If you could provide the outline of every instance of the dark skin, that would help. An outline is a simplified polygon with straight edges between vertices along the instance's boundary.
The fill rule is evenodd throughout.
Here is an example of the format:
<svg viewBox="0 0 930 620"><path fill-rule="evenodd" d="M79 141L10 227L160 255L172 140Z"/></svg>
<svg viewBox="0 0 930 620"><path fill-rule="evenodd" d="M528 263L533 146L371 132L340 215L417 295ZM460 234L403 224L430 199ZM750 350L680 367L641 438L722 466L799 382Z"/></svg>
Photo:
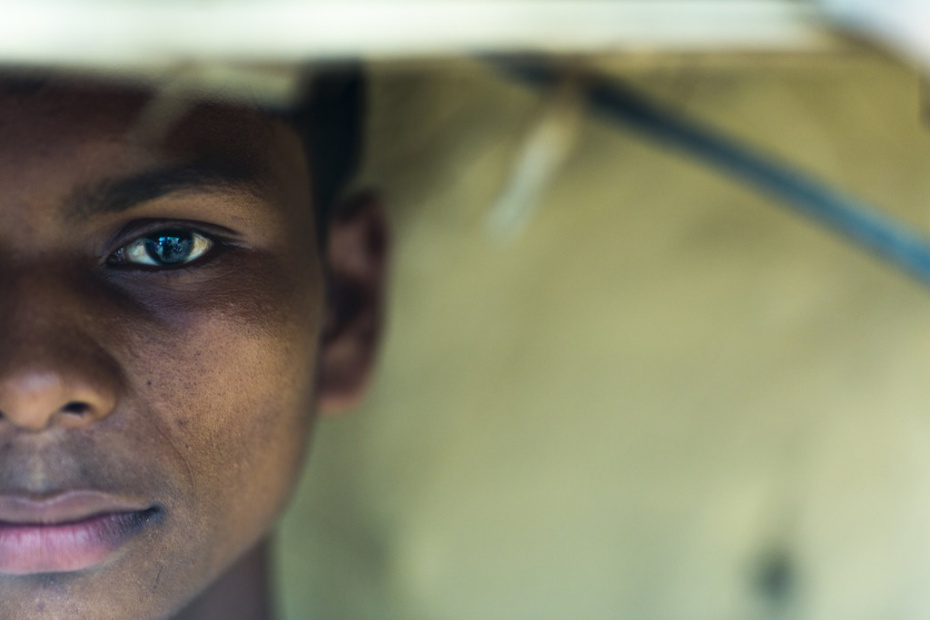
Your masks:
<svg viewBox="0 0 930 620"><path fill-rule="evenodd" d="M200 104L158 137L139 127L138 119L152 98L141 88L54 86L36 93L0 92L0 390L0 495L40 500L74 490L97 490L151 511L145 523L100 562L74 570L0 575L0 618L259 618L269 616L267 542L270 530L293 489L317 412L346 410L360 398L368 381L380 326L385 269L385 221L376 199L358 196L331 222L327 249L318 248L309 174L300 140L288 126L245 107Z"/></svg>

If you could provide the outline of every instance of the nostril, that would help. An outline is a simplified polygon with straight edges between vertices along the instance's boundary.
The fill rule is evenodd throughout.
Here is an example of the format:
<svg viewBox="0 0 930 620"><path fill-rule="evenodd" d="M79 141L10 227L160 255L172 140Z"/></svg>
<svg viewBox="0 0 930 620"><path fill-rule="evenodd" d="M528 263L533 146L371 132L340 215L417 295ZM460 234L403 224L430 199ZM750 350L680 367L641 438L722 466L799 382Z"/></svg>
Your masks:
<svg viewBox="0 0 930 620"><path fill-rule="evenodd" d="M75 401L72 401L63 406L61 410L64 413L78 416L82 416L90 412L91 407L87 403Z"/></svg>

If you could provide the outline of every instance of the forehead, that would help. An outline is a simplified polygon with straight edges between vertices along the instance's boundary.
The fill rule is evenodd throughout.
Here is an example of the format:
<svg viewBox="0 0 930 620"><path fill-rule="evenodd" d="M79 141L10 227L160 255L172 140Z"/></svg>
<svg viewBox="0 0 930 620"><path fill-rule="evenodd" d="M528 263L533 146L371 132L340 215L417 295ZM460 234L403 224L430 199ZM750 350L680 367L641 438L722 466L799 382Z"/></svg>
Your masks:
<svg viewBox="0 0 930 620"><path fill-rule="evenodd" d="M309 182L303 148L295 132L279 120L274 120L254 107L217 101L169 99L148 88L103 84L47 83L28 89L0 78L0 196L4 203L0 210L27 218L38 218L42 207L54 208L89 189L173 166L193 164L214 170L235 171L238 176L250 180L276 203L282 203L282 193L305 204L303 193Z"/></svg>
<svg viewBox="0 0 930 620"><path fill-rule="evenodd" d="M6 155L12 151L48 153L50 144L58 150L113 147L159 154L164 157L182 157L196 154L248 159L266 153L274 139L274 123L256 108L222 102L174 98L149 88L96 83L45 82L33 87L0 78L0 148Z"/></svg>

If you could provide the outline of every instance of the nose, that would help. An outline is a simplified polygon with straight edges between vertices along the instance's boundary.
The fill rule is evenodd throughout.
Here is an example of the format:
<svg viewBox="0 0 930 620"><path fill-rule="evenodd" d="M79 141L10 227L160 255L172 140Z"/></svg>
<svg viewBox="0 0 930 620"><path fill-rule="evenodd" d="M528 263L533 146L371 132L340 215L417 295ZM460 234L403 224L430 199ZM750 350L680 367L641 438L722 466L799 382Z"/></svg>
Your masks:
<svg viewBox="0 0 930 620"><path fill-rule="evenodd" d="M116 399L112 390L100 385L95 385L74 373L65 373L48 369L20 370L0 379L0 427L5 423L27 430L40 431L53 426L76 428L86 426L110 414L114 408Z"/></svg>
<svg viewBox="0 0 930 620"><path fill-rule="evenodd" d="M0 269L0 433L13 428L31 431L40 431L54 427L78 428L90 425L110 415L116 406L120 384L120 366L101 343L101 323L106 321L105 309L97 302L101 297L95 289L80 282L76 278L62 277L63 270L25 270L16 274Z"/></svg>

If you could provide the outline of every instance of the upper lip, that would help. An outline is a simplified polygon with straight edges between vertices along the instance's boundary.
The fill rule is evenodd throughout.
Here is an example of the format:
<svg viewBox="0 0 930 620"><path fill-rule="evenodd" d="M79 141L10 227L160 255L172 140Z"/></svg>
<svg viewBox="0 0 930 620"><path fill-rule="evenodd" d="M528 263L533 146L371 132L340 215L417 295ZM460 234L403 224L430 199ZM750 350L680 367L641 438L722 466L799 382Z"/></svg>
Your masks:
<svg viewBox="0 0 930 620"><path fill-rule="evenodd" d="M141 503L96 490L73 490L40 497L11 494L0 495L0 521L9 524L22 524L51 525L75 522L95 516L116 513L143 511L153 506Z"/></svg>

